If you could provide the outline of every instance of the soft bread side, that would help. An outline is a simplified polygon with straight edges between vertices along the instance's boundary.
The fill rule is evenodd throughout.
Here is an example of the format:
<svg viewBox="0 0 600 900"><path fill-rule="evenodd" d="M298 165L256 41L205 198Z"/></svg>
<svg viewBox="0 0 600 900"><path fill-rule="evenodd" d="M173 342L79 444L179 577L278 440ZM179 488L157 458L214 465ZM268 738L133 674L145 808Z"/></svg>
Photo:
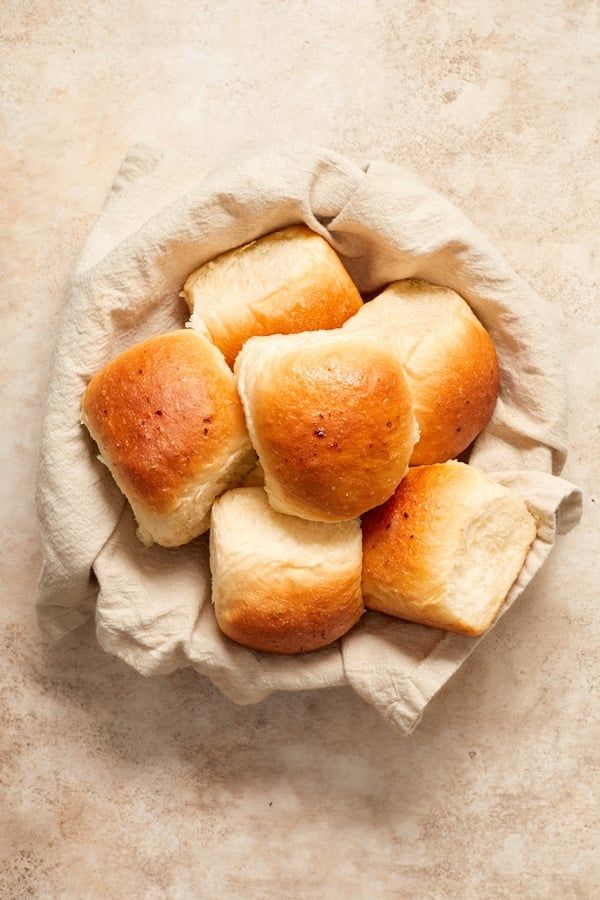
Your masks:
<svg viewBox="0 0 600 900"><path fill-rule="evenodd" d="M345 324L344 329L359 333L369 333L373 330L390 337L404 365L420 430L420 438L414 449L411 459L411 466L447 461L461 454L489 422L498 396L499 376L497 357L491 338L465 301L452 290L415 280L397 281L360 309L356 315Z"/></svg>
<svg viewBox="0 0 600 900"><path fill-rule="evenodd" d="M388 502L364 515L362 520L363 542L363 591L365 604L368 608L419 623L469 635L479 635L489 627L518 575L536 535L536 522L522 499L473 467L452 461L444 464L412 468Z"/></svg>
<svg viewBox="0 0 600 900"><path fill-rule="evenodd" d="M252 450L233 376L219 351L207 340L188 329L161 335L137 344L112 360L91 379L83 397L81 419L99 448L101 461L105 463L130 503L139 525L138 535L145 544L156 542L166 547L182 545L208 528L210 507L215 497L241 480L254 464L256 457Z"/></svg>
<svg viewBox="0 0 600 900"><path fill-rule="evenodd" d="M231 639L247 647L266 652L291 654L314 650L326 646L347 632L359 619L363 611L361 592L361 537L359 521L330 524L311 522L278 513L270 506L263 488L237 488L222 495L213 505L210 536L210 561L213 583L213 602L219 627Z"/></svg>
<svg viewBox="0 0 600 900"><path fill-rule="evenodd" d="M362 301L358 291L335 252L324 239L303 225L294 225L268 235L216 257L188 277L183 288L183 295L192 313L191 324L201 332L207 332L232 366L244 343L252 336L292 333L339 327L360 308Z"/></svg>
<svg viewBox="0 0 600 900"><path fill-rule="evenodd" d="M264 471L265 485L270 502L277 511L317 521L329 522L353 519L389 497L405 473L418 434L409 391L401 363L392 347L379 335L354 334L339 330L254 338L247 342L234 367L250 433Z"/></svg>

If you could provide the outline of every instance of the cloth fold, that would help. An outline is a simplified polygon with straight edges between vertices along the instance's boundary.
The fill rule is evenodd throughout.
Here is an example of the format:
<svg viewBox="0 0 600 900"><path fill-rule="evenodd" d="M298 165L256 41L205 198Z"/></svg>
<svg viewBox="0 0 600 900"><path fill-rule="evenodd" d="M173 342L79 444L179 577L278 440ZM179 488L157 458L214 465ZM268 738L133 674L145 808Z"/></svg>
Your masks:
<svg viewBox="0 0 600 900"><path fill-rule="evenodd" d="M501 612L503 616L549 555L557 533L569 530L580 520L581 496L577 488L558 477L566 456L566 392L561 363L558 319L553 308L530 289L459 210L411 174L386 162L371 162L362 168L334 152L306 145L269 148L232 161L203 176L195 162L151 148L135 147L126 158L77 262L63 310L44 416L37 491L44 557L37 598L39 626L50 641L59 639L95 615L99 643L147 676L191 665L237 703L255 703L272 692L349 684L405 734L414 729L430 699L461 665L479 641L368 613L354 630L330 648L300 657L277 657L236 646L219 632L212 613L206 541L203 537L180 549L143 548L136 538L132 514L79 423L80 399L88 379L114 355L139 340L184 325L187 313L178 295L189 272L219 253L294 222L304 222L334 245L362 293L376 290L395 280L414 276L453 288L467 300L495 340L501 371L501 395L491 422L473 446L469 460L521 494L538 517L538 535L524 567Z"/></svg>

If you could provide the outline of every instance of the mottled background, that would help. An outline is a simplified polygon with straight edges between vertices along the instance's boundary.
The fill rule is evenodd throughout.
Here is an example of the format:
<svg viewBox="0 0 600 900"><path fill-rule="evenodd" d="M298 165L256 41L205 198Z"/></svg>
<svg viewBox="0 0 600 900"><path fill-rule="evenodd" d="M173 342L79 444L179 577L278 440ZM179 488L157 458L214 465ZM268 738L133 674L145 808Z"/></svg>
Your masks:
<svg viewBox="0 0 600 900"><path fill-rule="evenodd" d="M600 389L598 276L600 5L593 1L523 0L311 2L86 0L4 1L0 9L1 175L0 517L0 897L79 898L478 898L589 898L600 895L598 796L598 608ZM32 600L40 558L33 495L39 423L61 295L75 256L128 146L139 141L187 150L204 166L259 139L315 141L363 160L376 155L409 166L458 202L501 248L518 271L565 312L565 355L570 381L572 451L565 474L585 489L583 524L560 542L542 574L429 708L416 735L402 740L348 689L273 697L257 707L237 708L191 671L146 681L97 649L91 629L48 651L36 631Z"/></svg>

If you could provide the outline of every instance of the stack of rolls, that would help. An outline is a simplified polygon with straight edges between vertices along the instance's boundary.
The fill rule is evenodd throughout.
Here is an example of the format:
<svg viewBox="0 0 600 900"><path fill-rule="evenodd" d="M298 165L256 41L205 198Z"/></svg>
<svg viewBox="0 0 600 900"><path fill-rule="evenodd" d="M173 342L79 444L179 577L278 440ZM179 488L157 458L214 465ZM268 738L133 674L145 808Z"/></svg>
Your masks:
<svg viewBox="0 0 600 900"><path fill-rule="evenodd" d="M303 225L294 225L223 254L189 275L182 290L192 316L187 329L149 338L114 358L90 380L83 397L81 419L98 447L99 456L132 506L141 542L176 548L209 530L213 601L218 624L225 636L253 650L288 654L314 650L334 642L357 623L366 608L421 624L476 636L489 627L517 577L536 535L536 522L523 500L474 467L456 461L491 419L499 390L498 362L492 339L463 298L447 288L415 280L397 281L366 303L330 244Z"/></svg>

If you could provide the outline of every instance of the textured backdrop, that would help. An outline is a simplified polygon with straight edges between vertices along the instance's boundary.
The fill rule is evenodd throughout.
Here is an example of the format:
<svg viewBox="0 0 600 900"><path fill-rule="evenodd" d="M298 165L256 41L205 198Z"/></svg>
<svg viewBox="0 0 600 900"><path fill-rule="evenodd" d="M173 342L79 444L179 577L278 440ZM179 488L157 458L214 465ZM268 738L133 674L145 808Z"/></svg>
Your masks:
<svg viewBox="0 0 600 900"><path fill-rule="evenodd" d="M597 238L600 51L599 5L593 2L397 2L220 2L4 2L0 19L1 234L0 471L0 897L130 898L265 897L587 898L600 890L597 749L600 733L594 690L600 670L597 571L600 524L600 384ZM348 690L275 696L256 707L236 708L191 671L147 682L101 652L89 631L48 653L37 634L31 600L41 559L32 499L41 409L61 295L70 266L126 150L135 141L183 149L208 165L264 139L315 141L356 158L384 157L409 167L458 202L532 285L564 310L571 407L571 455L564 474L586 490L582 526L562 539L543 573L432 704L415 736L402 740Z"/></svg>

